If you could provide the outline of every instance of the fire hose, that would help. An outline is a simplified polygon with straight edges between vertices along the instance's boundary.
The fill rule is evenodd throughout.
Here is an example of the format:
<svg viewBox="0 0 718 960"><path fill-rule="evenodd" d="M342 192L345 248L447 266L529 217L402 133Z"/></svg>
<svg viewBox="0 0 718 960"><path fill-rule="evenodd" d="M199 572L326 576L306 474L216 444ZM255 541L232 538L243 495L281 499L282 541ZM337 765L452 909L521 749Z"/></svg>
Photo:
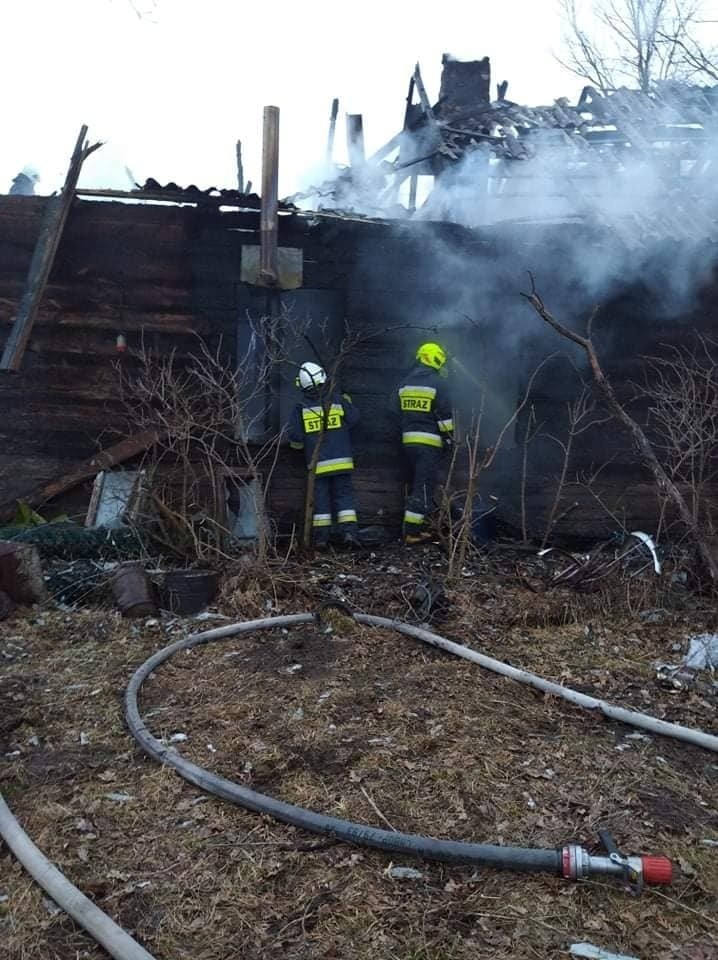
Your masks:
<svg viewBox="0 0 718 960"><path fill-rule="evenodd" d="M52 898L56 904L60 907L91 935L115 960L154 960L151 955L67 879L44 855L21 828L0 794L0 836L31 876Z"/></svg>
<svg viewBox="0 0 718 960"><path fill-rule="evenodd" d="M637 892L645 885L670 884L672 877L672 863L666 856L624 856L619 852L613 839L606 831L598 832L605 852L595 855L579 844L569 844L557 849L540 849L447 840L386 830L325 815L260 793L214 773L181 756L176 749L161 742L150 733L139 712L138 696L144 682L150 674L176 653L220 639L278 627L289 627L316 622L314 614L295 614L242 622L192 635L163 648L146 660L131 677L125 696L126 720L130 731L144 751L155 760L174 769L181 777L203 790L227 801L308 831L327 835L352 844L372 847L383 851L445 862L533 872L547 872L567 879L578 880L593 876L609 876L621 879ZM424 629L404 622L367 614L352 614L358 623L393 630L477 663L503 675L564 698L578 705L599 710L609 717L718 751L718 737L614 706L509 666Z"/></svg>

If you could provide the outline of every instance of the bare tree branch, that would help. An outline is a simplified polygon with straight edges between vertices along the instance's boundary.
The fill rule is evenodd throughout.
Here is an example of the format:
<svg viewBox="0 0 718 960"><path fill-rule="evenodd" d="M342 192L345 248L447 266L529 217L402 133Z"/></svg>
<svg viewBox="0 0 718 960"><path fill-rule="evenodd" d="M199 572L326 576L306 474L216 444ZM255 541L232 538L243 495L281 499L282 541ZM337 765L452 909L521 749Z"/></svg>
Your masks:
<svg viewBox="0 0 718 960"><path fill-rule="evenodd" d="M564 44L568 54L566 59L557 58L560 63L595 86L605 95L626 82L636 85L643 92L650 93L656 81L670 79L686 80L700 75L717 80L714 54L702 48L695 35L696 30L705 29L700 13L704 0L600 0L590 6L590 12L581 11L576 0L559 0L565 31Z"/></svg>
<svg viewBox="0 0 718 960"><path fill-rule="evenodd" d="M704 570L714 588L718 585L718 560L680 490L659 460L653 447L643 429L627 412L618 399L610 382L604 372L590 336L582 337L556 320L546 307L536 289L532 278L532 292L522 294L540 317L550 326L564 337L581 346L585 351L594 380L612 414L628 431L641 458L652 473L658 488L673 504L681 520L692 539ZM592 319L597 314L594 309Z"/></svg>

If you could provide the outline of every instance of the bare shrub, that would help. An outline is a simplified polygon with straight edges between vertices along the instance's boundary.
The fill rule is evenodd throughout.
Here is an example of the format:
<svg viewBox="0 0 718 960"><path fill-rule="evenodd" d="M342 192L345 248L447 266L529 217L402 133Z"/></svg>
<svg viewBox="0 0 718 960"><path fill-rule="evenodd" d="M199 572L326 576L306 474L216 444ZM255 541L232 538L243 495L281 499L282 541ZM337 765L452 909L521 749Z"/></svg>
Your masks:
<svg viewBox="0 0 718 960"><path fill-rule="evenodd" d="M645 382L637 388L638 394L649 402L648 422L653 434L653 445L669 476L683 491L693 520L712 538L716 535L716 504L713 491L718 469L718 343L697 333L693 342L687 345L667 345L663 356L647 357ZM662 516L665 516L666 497L661 494Z"/></svg>
<svg viewBox="0 0 718 960"><path fill-rule="evenodd" d="M154 431L157 440L143 461L148 494L142 519L160 549L181 558L202 562L226 557L233 541L227 513L228 481L244 485L254 498L253 512L257 520L256 553L263 559L273 546L266 510L267 489L278 457L281 434L275 431L266 436L263 425L257 422L265 416L267 384L271 383L270 370L280 361L276 348L276 330L269 330L263 335L263 349L258 353L254 348L232 365L221 342L213 349L198 336L196 350L188 357L178 357L176 353L158 354L141 344L132 370L120 369L121 396L126 410L128 434L149 430Z"/></svg>

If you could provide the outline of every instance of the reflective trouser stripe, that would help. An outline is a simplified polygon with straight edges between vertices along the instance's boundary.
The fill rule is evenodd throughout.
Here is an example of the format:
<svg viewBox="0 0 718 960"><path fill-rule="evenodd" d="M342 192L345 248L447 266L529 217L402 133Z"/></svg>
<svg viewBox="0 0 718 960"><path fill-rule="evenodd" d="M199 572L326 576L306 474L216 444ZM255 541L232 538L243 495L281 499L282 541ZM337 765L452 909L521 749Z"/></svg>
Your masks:
<svg viewBox="0 0 718 960"><path fill-rule="evenodd" d="M345 457L319 461L316 468L316 474L321 475L336 472L351 470L353 469L353 459L350 457Z"/></svg>
<svg viewBox="0 0 718 960"><path fill-rule="evenodd" d="M428 446L441 448L443 446L441 437L437 434L419 431L407 431L402 434L403 444L422 444Z"/></svg>
<svg viewBox="0 0 718 960"><path fill-rule="evenodd" d="M340 510L337 515L338 523L357 522L357 515L355 510L351 509L345 510Z"/></svg>
<svg viewBox="0 0 718 960"><path fill-rule="evenodd" d="M290 445L291 449L297 450L301 450L305 447L304 446L303 442L300 442L290 441Z"/></svg>
<svg viewBox="0 0 718 960"><path fill-rule="evenodd" d="M313 527L320 527L331 526L332 519L331 518L331 514L313 514Z"/></svg>
<svg viewBox="0 0 718 960"><path fill-rule="evenodd" d="M408 524L421 525L424 520L424 515L420 513L413 511L409 510L405 510L404 517L404 523Z"/></svg>

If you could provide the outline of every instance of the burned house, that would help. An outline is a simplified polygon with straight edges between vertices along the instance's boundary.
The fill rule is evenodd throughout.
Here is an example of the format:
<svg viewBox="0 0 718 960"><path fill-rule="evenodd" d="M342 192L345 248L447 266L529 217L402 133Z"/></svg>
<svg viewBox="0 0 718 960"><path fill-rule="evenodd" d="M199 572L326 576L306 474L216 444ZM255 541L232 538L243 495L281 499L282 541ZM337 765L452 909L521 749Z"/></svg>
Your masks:
<svg viewBox="0 0 718 960"><path fill-rule="evenodd" d="M454 374L458 420L464 433L481 409L482 446L489 446L531 388L481 489L498 497L500 519L519 530L522 511L533 534L542 533L562 471L566 485L555 521L558 533L585 537L601 535L621 522L654 528L660 507L654 487L620 428L595 412L596 424L574 436L567 468L563 456L572 407L590 380L581 355L545 327L521 297L532 274L548 306L567 324L580 327L595 304L601 304L595 338L607 371L639 421L649 420L649 400L635 396L633 384L643 377L641 358L699 333L715 331L715 205L711 176L718 91L668 85L653 97L623 90L605 99L587 88L578 104L529 109L507 101L505 84L492 101L489 60L464 65L447 59L439 101L431 106L417 69L412 79L404 129L378 155L342 172L314 203L280 204L273 215L280 270L276 284L261 278L267 214L258 196L151 185L126 195L74 190L32 323L18 342L18 319L54 198L0 197L0 347L15 341L14 360L0 371L0 498L6 518L18 500L84 511L98 468L137 463L153 439L129 432L120 379L147 349L191 363L201 341L233 366L252 358L264 323L289 316L302 333L287 335L282 371L253 393L251 445L279 432L296 398L292 365L336 351L346 330L360 334L341 364L341 381L363 414L355 439L357 500L362 524L399 524L402 478L392 392L421 338L440 337L460 363ZM301 523L305 468L283 444L272 461L267 508L280 530ZM238 464L235 473L244 485L256 480ZM432 187L420 201L419 180L429 177ZM87 462L119 445L119 454ZM398 203L408 181L408 201ZM264 375L259 356L254 377Z"/></svg>

